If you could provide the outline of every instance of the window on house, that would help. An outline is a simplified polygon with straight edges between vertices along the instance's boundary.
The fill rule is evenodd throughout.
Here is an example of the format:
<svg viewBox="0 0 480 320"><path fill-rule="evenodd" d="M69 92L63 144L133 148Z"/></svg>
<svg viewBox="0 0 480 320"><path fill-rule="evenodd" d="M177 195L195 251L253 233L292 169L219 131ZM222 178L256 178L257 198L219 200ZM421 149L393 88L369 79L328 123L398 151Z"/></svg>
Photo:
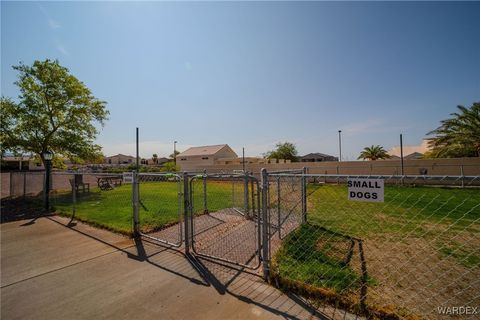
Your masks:
<svg viewBox="0 0 480 320"><path fill-rule="evenodd" d="M188 159L184 158L179 159L182 161L186 161Z"/></svg>
<svg viewBox="0 0 480 320"><path fill-rule="evenodd" d="M202 160L208 160L210 158L206 157L202 157Z"/></svg>

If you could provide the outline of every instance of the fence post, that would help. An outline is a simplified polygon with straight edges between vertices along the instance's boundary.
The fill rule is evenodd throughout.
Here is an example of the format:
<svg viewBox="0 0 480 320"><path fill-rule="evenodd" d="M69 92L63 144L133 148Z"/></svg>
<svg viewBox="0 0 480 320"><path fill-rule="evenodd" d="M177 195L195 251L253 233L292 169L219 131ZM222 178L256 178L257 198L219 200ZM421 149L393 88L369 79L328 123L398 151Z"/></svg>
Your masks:
<svg viewBox="0 0 480 320"><path fill-rule="evenodd" d="M13 177L12 172L10 172L9 175L10 175L9 186L9 196L13 196L13 179L12 181Z"/></svg>
<svg viewBox="0 0 480 320"><path fill-rule="evenodd" d="M204 214L208 213L207 196L207 172L205 168L204 172L203 181L203 194L204 202L203 200L204 206Z"/></svg>
<svg viewBox="0 0 480 320"><path fill-rule="evenodd" d="M248 175L244 170L244 203L245 215L250 218L249 207L249 192Z"/></svg>
<svg viewBox="0 0 480 320"><path fill-rule="evenodd" d="M69 223L70 224L72 223L75 217L76 213L76 189L77 191L75 180L75 174L74 177L74 182L72 185L72 216Z"/></svg>
<svg viewBox="0 0 480 320"><path fill-rule="evenodd" d="M263 270L264 280L268 281L270 274L270 268L269 245L269 223L267 199L268 191L268 176L267 172L265 168L261 169L262 179L262 247L263 251L262 254Z"/></svg>
<svg viewBox="0 0 480 320"><path fill-rule="evenodd" d="M277 217L277 221L278 233L280 240L281 238L281 230L282 226L281 215L281 197L280 180L280 176L277 176Z"/></svg>
<svg viewBox="0 0 480 320"><path fill-rule="evenodd" d="M27 182L26 176L26 172L24 172L23 179L23 196L24 200L26 196L26 180Z"/></svg>
<svg viewBox="0 0 480 320"><path fill-rule="evenodd" d="M337 164L336 168L337 180L337 186L339 183L339 176L338 178L339 172L339 167Z"/></svg>
<svg viewBox="0 0 480 320"><path fill-rule="evenodd" d="M460 166L461 174L461 178L462 176L461 183L461 187L464 188L464 169L463 165Z"/></svg>
<svg viewBox="0 0 480 320"><path fill-rule="evenodd" d="M250 179L251 183L251 190L252 194L251 192L252 197L251 202L252 200L252 218L254 217L256 208L255 207L255 192L254 179Z"/></svg>
<svg viewBox="0 0 480 320"><path fill-rule="evenodd" d="M308 222L307 221L307 194L306 185L307 187L306 178L307 169L308 168L304 167L302 169L302 181L301 179L302 185L302 223Z"/></svg>
<svg viewBox="0 0 480 320"><path fill-rule="evenodd" d="M184 187L183 185L184 209L184 226L185 240L184 238L185 246L185 253L189 255L190 245L190 230L189 226L190 222L189 215L190 207L190 203L189 198L190 200L189 186L188 173L184 171L183 175L183 179Z"/></svg>
<svg viewBox="0 0 480 320"><path fill-rule="evenodd" d="M138 237L140 235L139 218L139 188L138 173L139 172L135 171L133 173L132 192L133 218L134 228L134 237Z"/></svg>

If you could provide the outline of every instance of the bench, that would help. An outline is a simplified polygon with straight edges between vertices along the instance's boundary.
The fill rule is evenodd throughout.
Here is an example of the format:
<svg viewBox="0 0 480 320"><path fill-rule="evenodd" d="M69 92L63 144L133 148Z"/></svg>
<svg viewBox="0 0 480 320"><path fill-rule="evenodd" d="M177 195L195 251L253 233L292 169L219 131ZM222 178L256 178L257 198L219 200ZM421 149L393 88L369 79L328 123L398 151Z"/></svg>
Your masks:
<svg viewBox="0 0 480 320"><path fill-rule="evenodd" d="M74 179L69 179L69 183L70 182L72 188L75 188L76 192L80 191L80 189L84 192L82 193L89 192L90 192L90 184L88 183L84 183L83 180L83 175L79 175L75 174L74 177Z"/></svg>

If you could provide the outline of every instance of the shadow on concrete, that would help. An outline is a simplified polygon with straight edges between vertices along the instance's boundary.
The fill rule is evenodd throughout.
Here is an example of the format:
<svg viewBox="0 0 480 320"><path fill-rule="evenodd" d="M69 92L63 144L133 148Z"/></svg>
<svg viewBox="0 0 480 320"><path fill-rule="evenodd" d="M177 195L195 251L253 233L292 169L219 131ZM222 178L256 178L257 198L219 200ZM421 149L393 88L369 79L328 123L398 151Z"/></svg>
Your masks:
<svg viewBox="0 0 480 320"><path fill-rule="evenodd" d="M76 223L72 227L70 222L65 224L55 219L46 217L49 220L91 239L99 242L125 254L129 258L141 262L146 262L165 271L169 272L199 285L210 286L207 282L203 281L201 273L196 272L192 272L192 268L188 268L189 264L185 262L185 255L179 251L166 247L162 247L157 244L144 239L128 239L134 243L124 246L120 246L107 239L103 239L98 236L93 235L78 229ZM162 254L161 264L153 258L156 256L160 256ZM110 231L100 230L103 232L107 233ZM79 225L82 226L81 222Z"/></svg>
<svg viewBox="0 0 480 320"><path fill-rule="evenodd" d="M259 274L249 271L244 268L215 261L211 259L192 256L193 261L204 274L205 279L216 289L219 294L228 294L240 300L258 307L287 319L332 319L328 315L321 312L306 300L294 294L284 293L264 282Z"/></svg>
<svg viewBox="0 0 480 320"><path fill-rule="evenodd" d="M37 198L24 198L20 197L18 198L9 198L1 200L1 207L0 222L1 224L11 222L29 219L31 219L30 223L24 225L34 224L36 220L41 217L51 216L52 214L44 210L42 204L41 200Z"/></svg>
<svg viewBox="0 0 480 320"><path fill-rule="evenodd" d="M302 297L289 293L283 293L265 282L257 271L253 271L237 266L202 257L198 257L193 254L184 253L181 249L174 248L147 239L139 238L131 239L131 244L123 247L102 238L88 233L52 218L46 218L82 235L102 243L123 253L130 259L147 263L162 270L183 278L197 285L206 286L212 286L221 295L228 294L240 300L287 319L297 320L304 319L318 319L349 318L334 314L339 311L331 307L325 307L322 312ZM84 225L79 223L78 227Z"/></svg>

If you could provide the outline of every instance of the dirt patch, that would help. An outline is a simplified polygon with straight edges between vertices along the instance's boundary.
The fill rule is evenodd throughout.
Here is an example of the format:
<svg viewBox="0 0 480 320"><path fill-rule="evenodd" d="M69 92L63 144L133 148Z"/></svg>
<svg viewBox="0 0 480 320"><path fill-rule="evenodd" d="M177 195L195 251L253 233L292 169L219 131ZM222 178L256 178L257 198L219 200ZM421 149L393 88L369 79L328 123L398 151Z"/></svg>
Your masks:
<svg viewBox="0 0 480 320"><path fill-rule="evenodd" d="M369 276L375 280L373 285L368 288L367 304L379 306L394 306L400 314L405 310L427 318L438 317L437 307L460 306L470 301L473 306L479 306L480 300L473 285L480 277L480 268L468 268L459 263L456 259L450 256L443 256L430 240L414 238L410 238L399 241L391 241L370 239L364 241L364 246ZM356 259L352 259L352 267L356 269L360 267L359 263ZM477 295L477 302L472 300ZM353 256L358 256L356 251Z"/></svg>

